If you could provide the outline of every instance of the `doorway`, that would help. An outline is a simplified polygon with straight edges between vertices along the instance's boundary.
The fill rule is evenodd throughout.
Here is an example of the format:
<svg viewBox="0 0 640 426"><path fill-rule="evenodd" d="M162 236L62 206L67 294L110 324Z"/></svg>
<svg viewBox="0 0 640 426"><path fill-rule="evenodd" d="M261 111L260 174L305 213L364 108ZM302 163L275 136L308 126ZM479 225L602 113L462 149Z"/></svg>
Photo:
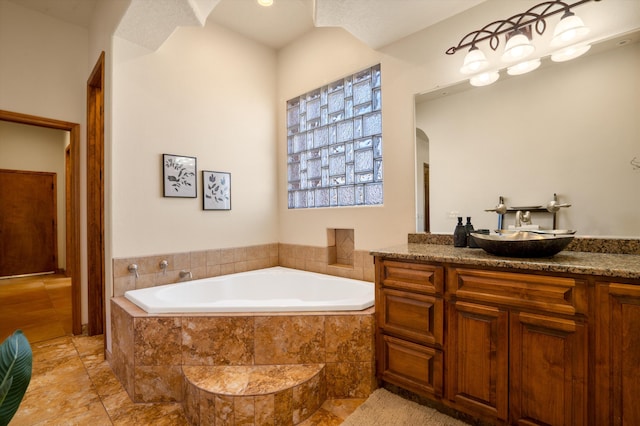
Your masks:
<svg viewBox="0 0 640 426"><path fill-rule="evenodd" d="M67 210L67 220L72 225L66 228L66 244L68 252L66 263L71 272L72 300L72 334L82 334L81 313L81 297L80 252L80 175L79 170L80 124L6 111L0 109L0 120L16 123L68 131L69 135L69 179L70 185L68 189L70 209Z"/></svg>

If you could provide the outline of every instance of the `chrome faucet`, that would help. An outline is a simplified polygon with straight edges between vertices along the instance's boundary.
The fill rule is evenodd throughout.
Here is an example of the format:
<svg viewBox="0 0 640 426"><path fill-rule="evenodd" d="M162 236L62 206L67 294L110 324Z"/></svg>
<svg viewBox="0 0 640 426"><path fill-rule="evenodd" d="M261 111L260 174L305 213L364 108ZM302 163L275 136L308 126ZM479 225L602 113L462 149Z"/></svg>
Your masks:
<svg viewBox="0 0 640 426"><path fill-rule="evenodd" d="M134 263L135 264L132 264L128 265L128 271L133 274L134 274L136 279L138 279L139 278L138 265Z"/></svg>
<svg viewBox="0 0 640 426"><path fill-rule="evenodd" d="M182 279L186 277L188 277L190 280L193 279L192 273L191 271L181 270L179 273L179 277Z"/></svg>
<svg viewBox="0 0 640 426"><path fill-rule="evenodd" d="M523 212L519 210L516 212L515 221L515 226L516 228L520 227L524 224L525 225L530 225L532 224L530 211Z"/></svg>

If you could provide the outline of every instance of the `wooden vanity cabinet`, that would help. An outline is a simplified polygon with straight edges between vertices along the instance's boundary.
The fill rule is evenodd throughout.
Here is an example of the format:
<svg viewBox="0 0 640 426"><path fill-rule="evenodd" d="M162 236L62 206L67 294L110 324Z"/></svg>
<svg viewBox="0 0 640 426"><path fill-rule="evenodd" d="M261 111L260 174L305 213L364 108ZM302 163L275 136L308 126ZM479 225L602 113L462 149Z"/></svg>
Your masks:
<svg viewBox="0 0 640 426"><path fill-rule="evenodd" d="M378 379L404 388L491 424L528 425L640 425L640 404L636 401L640 391L640 280L567 274L541 275L524 271L391 259L376 256L376 314L377 318L376 349Z"/></svg>
<svg viewBox="0 0 640 426"><path fill-rule="evenodd" d="M441 266L381 259L376 257L376 343L377 378L423 395L441 397L443 388L443 327L444 307L443 297L444 274Z"/></svg>
<svg viewBox="0 0 640 426"><path fill-rule="evenodd" d="M595 303L596 307L595 358L596 367L595 382L595 398L598 408L595 414L595 425L640 425L640 405L637 400L640 393L640 285L614 282L596 282Z"/></svg>
<svg viewBox="0 0 640 426"><path fill-rule="evenodd" d="M587 330L584 315L587 311L586 283L573 279L452 267L447 269L447 290L451 297L448 306L447 347L447 375L445 383L446 395L452 406L460 410L502 423L520 424L575 425L587 424Z"/></svg>

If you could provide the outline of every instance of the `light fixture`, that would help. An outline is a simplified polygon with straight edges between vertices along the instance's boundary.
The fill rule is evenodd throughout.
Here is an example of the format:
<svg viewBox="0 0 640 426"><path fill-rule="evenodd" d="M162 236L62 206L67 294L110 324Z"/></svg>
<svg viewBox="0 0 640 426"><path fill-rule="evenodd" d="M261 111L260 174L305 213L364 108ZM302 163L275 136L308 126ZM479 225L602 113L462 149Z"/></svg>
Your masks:
<svg viewBox="0 0 640 426"><path fill-rule="evenodd" d="M573 42L589 33L589 28L585 26L582 20L572 12L566 11L555 28L553 36L549 46L558 47Z"/></svg>
<svg viewBox="0 0 640 426"><path fill-rule="evenodd" d="M465 57L463 64L460 70L461 73L466 74L472 74L482 70L488 66L488 62L484 53L473 45Z"/></svg>
<svg viewBox="0 0 640 426"><path fill-rule="evenodd" d="M257 0L257 3L262 6L267 7L273 5L273 0Z"/></svg>
<svg viewBox="0 0 640 426"><path fill-rule="evenodd" d="M511 66L507 69L507 73L511 76L524 74L528 72L532 71L538 68L541 64L541 60L538 58L532 60L521 62L515 65Z"/></svg>
<svg viewBox="0 0 640 426"><path fill-rule="evenodd" d="M523 59L531 55L535 50L535 48L527 36L522 31L516 31L507 41L504 52L501 58L503 62L511 62Z"/></svg>
<svg viewBox="0 0 640 426"><path fill-rule="evenodd" d="M459 71L464 74L474 74L490 66L486 56L479 47L480 42L487 41L488 45L493 51L497 50L503 39L505 44L501 59L505 62L512 62L517 64L508 67L508 74L517 75L532 71L540 66L540 58L529 61L522 61L535 52L534 38L535 34L541 35L545 32L549 18L558 14L563 14L555 28L551 43L551 48L559 48L568 44L575 43L590 31L572 10L577 6L593 1L598 2L602 0L578 0L571 4L558 0L550 0L538 4L523 12L506 19L497 20L486 25L482 28L471 32L464 36L456 46L448 48L445 54L452 55L461 49L470 48ZM587 51L590 47L586 45L574 45L560 50L552 55L552 61L562 61L572 59ZM472 83L483 83L490 80L487 76L494 76L494 73L484 73L471 77Z"/></svg>
<svg viewBox="0 0 640 426"><path fill-rule="evenodd" d="M470 84L477 87L490 85L499 79L499 74L496 70L491 72L485 72L474 76L470 78Z"/></svg>
<svg viewBox="0 0 640 426"><path fill-rule="evenodd" d="M587 44L580 45L573 45L565 48L553 53L551 56L551 60L555 62L562 62L570 60L578 57L584 54L590 49L591 45Z"/></svg>

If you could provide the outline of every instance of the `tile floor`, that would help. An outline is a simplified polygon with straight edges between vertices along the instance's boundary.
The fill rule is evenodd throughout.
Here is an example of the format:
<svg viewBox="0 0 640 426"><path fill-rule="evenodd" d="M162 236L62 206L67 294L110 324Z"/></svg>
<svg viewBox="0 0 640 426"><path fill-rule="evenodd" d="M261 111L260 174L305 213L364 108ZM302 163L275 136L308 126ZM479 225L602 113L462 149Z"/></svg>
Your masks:
<svg viewBox="0 0 640 426"><path fill-rule="evenodd" d="M0 339L3 340L16 329L21 328L31 343L33 354L33 370L30 385L19 409L11 422L10 426L31 425L182 425L187 424L181 403L133 403L113 373L104 358L103 336L71 336L71 287L69 279L58 275L44 275L0 280ZM306 426L338 426L364 399L328 400L318 412L300 425Z"/></svg>

